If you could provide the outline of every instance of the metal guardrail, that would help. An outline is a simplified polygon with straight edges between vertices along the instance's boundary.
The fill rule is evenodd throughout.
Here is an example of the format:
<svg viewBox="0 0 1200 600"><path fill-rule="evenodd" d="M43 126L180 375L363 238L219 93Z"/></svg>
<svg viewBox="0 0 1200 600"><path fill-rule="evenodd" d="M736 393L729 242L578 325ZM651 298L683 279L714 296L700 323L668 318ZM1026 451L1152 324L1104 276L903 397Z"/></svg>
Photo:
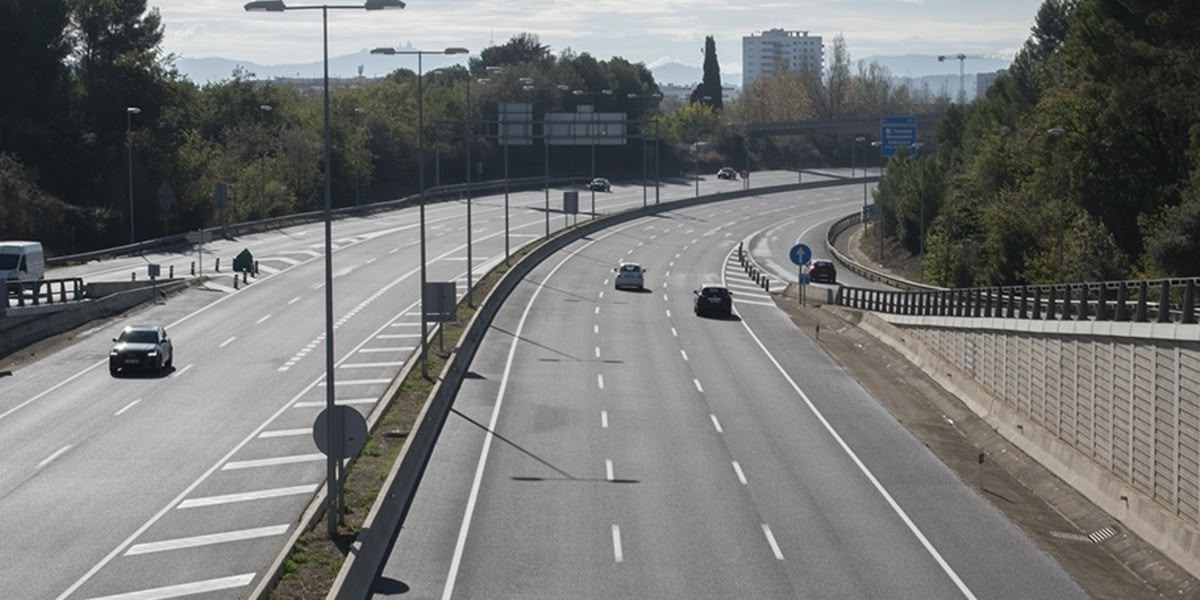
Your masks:
<svg viewBox="0 0 1200 600"><path fill-rule="evenodd" d="M826 248L835 259L849 270L868 280L881 283L904 290L937 290L946 289L916 282L868 267L857 262L836 248L836 240L844 232L862 222L862 212L857 212L836 221L827 232L826 241Z"/></svg>
<svg viewBox="0 0 1200 600"><path fill-rule="evenodd" d="M0 281L0 298L4 298L4 306L22 308L28 306L39 306L45 304L58 304L83 300L85 296L85 288L82 278L66 278L62 279L48 279L33 281Z"/></svg>
<svg viewBox="0 0 1200 600"><path fill-rule="evenodd" d="M1030 319L1037 320L1141 322L1196 324L1196 288L1200 278L1105 282L1094 282L1048 285L949 289L929 291L898 291L876 290L843 286L837 294L837 304L851 308L903 315Z"/></svg>
<svg viewBox="0 0 1200 600"><path fill-rule="evenodd" d="M116 256L136 255L149 251L171 249L191 244L186 240L187 233L181 233L130 244L81 253L46 258L47 265L57 266ZM204 230L212 233L214 237L226 238L296 224L321 220L324 216L324 210L317 210L240 223L217 226ZM334 218L394 209L419 202L421 194L414 194L399 199L336 209L332 211ZM428 188L425 193L426 202L437 202L457 199L469 189L466 183ZM546 180L540 177L508 179L508 190L513 191L540 188ZM469 185L472 192L493 192L505 189L505 180L476 182ZM574 184L581 179L574 177L551 179L551 185Z"/></svg>

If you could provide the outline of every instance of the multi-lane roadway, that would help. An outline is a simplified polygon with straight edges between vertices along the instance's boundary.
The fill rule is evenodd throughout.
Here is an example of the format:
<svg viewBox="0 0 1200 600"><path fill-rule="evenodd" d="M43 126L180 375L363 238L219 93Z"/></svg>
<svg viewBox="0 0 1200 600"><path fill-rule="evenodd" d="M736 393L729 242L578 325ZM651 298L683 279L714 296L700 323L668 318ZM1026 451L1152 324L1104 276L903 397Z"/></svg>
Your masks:
<svg viewBox="0 0 1200 600"><path fill-rule="evenodd" d="M578 241L546 261L517 288L490 329L456 400L410 512L375 587L377 597L462 598L776 598L1067 599L1087 596L1059 566L911 435L747 278L732 254L739 241L765 234L817 244L825 232L819 226L861 205L861 187L853 186L705 205L633 221ZM734 292L736 319L701 319L692 312L692 290L710 281L723 282ZM624 259L648 267L646 291L614 291L611 268Z"/></svg>
<svg viewBox="0 0 1200 600"><path fill-rule="evenodd" d="M226 264L242 248L250 248L262 266L261 276L236 292L224 277L131 315L101 323L0 380L0 525L6 551L0 565L0 598L167 598L206 594L214 598L246 597L283 546L324 475L324 464L309 431L324 402L324 268L321 224L310 224L207 245L205 272L216 255ZM338 401L367 413L419 342L417 214L415 208L335 222L334 289L336 392ZM176 347L174 368L161 376L110 377L105 366L111 337L128 321L166 324ZM462 292L467 274L465 202L448 202L427 208L429 280L457 281ZM503 198L491 196L473 202L473 266L476 277L504 256ZM83 276L90 280L127 279L148 261L187 270L191 252L105 261L51 271L50 276ZM543 195L538 191L511 195L510 235L513 248L544 233ZM642 188L620 186L597 200L601 213L642 205ZM755 173L755 185L792 182L795 173ZM663 200L691 196L690 184L664 187ZM706 180L701 193L740 188L740 183ZM553 214L552 228L562 227L562 214Z"/></svg>

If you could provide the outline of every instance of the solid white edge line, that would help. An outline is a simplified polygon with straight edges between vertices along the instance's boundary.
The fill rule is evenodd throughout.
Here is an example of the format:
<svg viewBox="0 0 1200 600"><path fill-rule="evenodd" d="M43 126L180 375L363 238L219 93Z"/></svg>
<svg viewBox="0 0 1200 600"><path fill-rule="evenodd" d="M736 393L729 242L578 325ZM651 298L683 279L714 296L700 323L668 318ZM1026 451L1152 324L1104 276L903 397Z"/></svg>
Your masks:
<svg viewBox="0 0 1200 600"><path fill-rule="evenodd" d="M37 463L36 468L40 469L47 465L51 462L59 457L66 452L71 449L72 445L66 445L53 453L49 456L41 461L42 462Z"/></svg>
<svg viewBox="0 0 1200 600"><path fill-rule="evenodd" d="M614 523L611 527L613 547L614 551L614 561L617 563L623 563L623 550L621 540L620 527Z"/></svg>
<svg viewBox="0 0 1200 600"><path fill-rule="evenodd" d="M743 318L740 322L769 360L804 402L809 409L892 509L900 518L965 597L971 600L977 600L977 598L942 556L890 494L832 426L803 390L798 386L792 378L749 326Z"/></svg>
<svg viewBox="0 0 1200 600"><path fill-rule="evenodd" d="M251 501L297 495L309 494L315 492L320 484L314 483L303 485L269 489L256 491L188 499L179 504L175 509L182 509L211 506L231 503Z"/></svg>
<svg viewBox="0 0 1200 600"><path fill-rule="evenodd" d="M734 469L740 483L744 485L749 484L742 469L738 461L732 461L732 465Z"/></svg>
<svg viewBox="0 0 1200 600"><path fill-rule="evenodd" d="M710 418L715 428L718 433L723 433L723 429L716 415L714 414L710 414Z"/></svg>
<svg viewBox="0 0 1200 600"><path fill-rule="evenodd" d="M226 340L219 345L219 348L223 348L237 339L237 336L232 336Z"/></svg>
<svg viewBox="0 0 1200 600"><path fill-rule="evenodd" d="M144 543L131 546L123 556L133 556L173 550L184 549L282 535L288 531L289 524L278 525L232 531Z"/></svg>
<svg viewBox="0 0 1200 600"><path fill-rule="evenodd" d="M767 524L762 524L762 529L766 537L774 555L777 560L784 560L784 557L778 544L770 528Z"/></svg>
<svg viewBox="0 0 1200 600"><path fill-rule="evenodd" d="M215 592L247 586L255 577L255 573L247 573L238 575L199 581L100 597L94 597L89 600L164 600L210 592Z"/></svg>
<svg viewBox="0 0 1200 600"><path fill-rule="evenodd" d="M452 597L473 515L478 498L483 475L499 416L505 396L518 342L520 341L523 329L533 305L545 284L568 260L584 249L598 241L625 229L617 228L609 233L599 236L576 250L568 253L542 280L540 285L536 286L531 297L523 311L510 345L495 402L480 452L480 455L452 556L442 596L442 600L448 600Z"/></svg>
<svg viewBox="0 0 1200 600"><path fill-rule="evenodd" d="M114 414L114 416L119 416L127 411L137 404L141 402L140 398L129 403L122 408L118 410Z"/></svg>

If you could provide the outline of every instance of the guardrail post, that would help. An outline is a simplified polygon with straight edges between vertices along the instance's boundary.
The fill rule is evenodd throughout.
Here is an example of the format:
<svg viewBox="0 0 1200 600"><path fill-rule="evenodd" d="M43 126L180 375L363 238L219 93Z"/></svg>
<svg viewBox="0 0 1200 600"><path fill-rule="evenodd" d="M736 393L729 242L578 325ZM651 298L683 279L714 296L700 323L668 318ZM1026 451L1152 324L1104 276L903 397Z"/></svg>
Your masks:
<svg viewBox="0 0 1200 600"><path fill-rule="evenodd" d="M1037 320L1041 319L1041 287L1035 287L1034 292L1034 301L1032 313L1032 319Z"/></svg>
<svg viewBox="0 0 1200 600"><path fill-rule="evenodd" d="M131 272L131 281L136 281L136 272Z"/></svg>
<svg viewBox="0 0 1200 600"><path fill-rule="evenodd" d="M1196 287L1195 280L1192 279L1187 281L1184 292L1181 318L1180 322L1186 324L1196 324L1195 307L1195 291Z"/></svg>
<svg viewBox="0 0 1200 600"><path fill-rule="evenodd" d="M1134 318L1135 322L1148 322L1147 312L1148 294L1148 283L1142 280L1139 284L1138 295Z"/></svg>
<svg viewBox="0 0 1200 600"><path fill-rule="evenodd" d="M1096 321L1109 321L1107 285L1099 283L1098 296L1096 308Z"/></svg>
<svg viewBox="0 0 1200 600"><path fill-rule="evenodd" d="M844 297L845 287L839 286L836 293L834 301L834 305L844 305ZM802 290L798 289L797 291L799 295Z"/></svg>
<svg viewBox="0 0 1200 600"><path fill-rule="evenodd" d="M1046 320L1056 320L1057 304L1057 286L1050 286L1048 291L1049 291L1048 305L1047 307Z"/></svg>
<svg viewBox="0 0 1200 600"><path fill-rule="evenodd" d="M1120 322L1127 321L1129 317L1127 304L1128 300L1128 287L1125 281L1121 281L1118 286L1115 310L1114 320Z"/></svg>
<svg viewBox="0 0 1200 600"><path fill-rule="evenodd" d="M1063 297L1061 320L1070 320L1072 312L1072 304L1073 300L1072 293L1072 286L1068 284L1065 287Z"/></svg>
<svg viewBox="0 0 1200 600"><path fill-rule="evenodd" d="M1014 289L1014 293L1020 293L1018 318L1023 319L1028 318L1027 306L1028 290L1028 286L1022 286L1018 289ZM1012 315L1010 312L1010 318Z"/></svg>
<svg viewBox="0 0 1200 600"><path fill-rule="evenodd" d="M1089 291L1089 287L1086 283L1080 286L1081 296L1080 294L1079 310L1077 316L1077 321L1085 321L1089 320L1089 304L1088 299Z"/></svg>
<svg viewBox="0 0 1200 600"><path fill-rule="evenodd" d="M190 264L190 272L191 276L195 276L196 274L196 264L193 260Z"/></svg>
<svg viewBox="0 0 1200 600"><path fill-rule="evenodd" d="M945 291L939 292L939 303L937 307L937 316L953 316L954 306L953 308L954 294L950 289Z"/></svg>
<svg viewBox="0 0 1200 600"><path fill-rule="evenodd" d="M994 300L993 299L995 295L990 288L983 292L985 296L984 298L983 315L986 318L990 318L994 316L993 311ZM995 303L999 302L997 299Z"/></svg>
<svg viewBox="0 0 1200 600"><path fill-rule="evenodd" d="M174 265L170 265L169 268L169 277L170 279L174 279Z"/></svg>
<svg viewBox="0 0 1200 600"><path fill-rule="evenodd" d="M1165 323L1170 322L1170 284L1168 280L1164 280L1161 284L1160 289L1159 303L1156 318L1156 322L1161 323Z"/></svg>

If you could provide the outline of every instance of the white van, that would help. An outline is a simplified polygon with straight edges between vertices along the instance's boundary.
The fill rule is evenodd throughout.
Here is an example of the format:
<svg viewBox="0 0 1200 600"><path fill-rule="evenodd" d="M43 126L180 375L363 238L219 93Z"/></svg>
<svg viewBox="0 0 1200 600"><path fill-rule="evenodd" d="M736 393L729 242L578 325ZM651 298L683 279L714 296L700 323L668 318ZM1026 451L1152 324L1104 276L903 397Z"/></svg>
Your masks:
<svg viewBox="0 0 1200 600"><path fill-rule="evenodd" d="M26 241L0 241L0 279L11 281L33 281L43 279L45 272L45 260L43 248L40 242Z"/></svg>

